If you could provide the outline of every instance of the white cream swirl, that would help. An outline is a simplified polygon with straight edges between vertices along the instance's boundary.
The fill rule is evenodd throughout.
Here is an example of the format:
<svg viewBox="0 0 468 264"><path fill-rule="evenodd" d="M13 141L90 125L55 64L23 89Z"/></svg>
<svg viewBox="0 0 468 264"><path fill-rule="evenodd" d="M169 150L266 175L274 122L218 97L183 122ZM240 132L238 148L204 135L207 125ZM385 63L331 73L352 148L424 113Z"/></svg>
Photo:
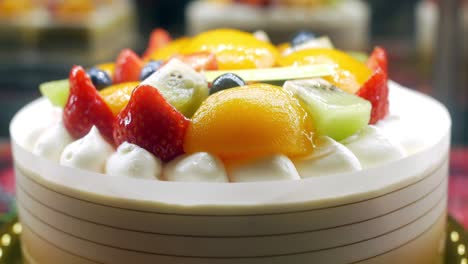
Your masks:
<svg viewBox="0 0 468 264"><path fill-rule="evenodd" d="M35 154L43 157L49 160L59 162L61 154L65 147L73 141L73 139L64 126L62 121L59 122L45 130L39 137L36 142L32 151Z"/></svg>
<svg viewBox="0 0 468 264"><path fill-rule="evenodd" d="M104 139L96 127L93 126L89 133L82 138L77 140L66 146L60 157L60 164L65 166L87 170L95 172L104 173L106 162L108 158L114 151L113 147Z"/></svg>
<svg viewBox="0 0 468 264"><path fill-rule="evenodd" d="M346 147L327 136L320 136L315 141L315 147L312 154L303 158L294 159L294 163L301 177L304 178L322 176L341 173L357 171L362 169L360 162L354 154Z"/></svg>
<svg viewBox="0 0 468 264"><path fill-rule="evenodd" d="M229 176L232 182L248 182L265 181L288 180L296 180L301 179L293 163L287 156L283 155L274 155L272 156L263 158L245 163L234 167L229 170Z"/></svg>
<svg viewBox="0 0 468 264"><path fill-rule="evenodd" d="M164 178L169 181L201 182L228 182L228 180L223 163L215 156L209 153L202 152L182 156L168 163L164 169Z"/></svg>
<svg viewBox="0 0 468 264"><path fill-rule="evenodd" d="M370 125L362 130L358 133L346 139L342 143L350 150L354 153L361 163L362 167L365 168L372 167L382 163L396 160L406 156L406 152L403 148L400 143L393 140L389 137L383 134L377 127Z"/></svg>
<svg viewBox="0 0 468 264"><path fill-rule="evenodd" d="M117 151L112 154L107 161L106 166L106 174L113 176L117 176L147 179L158 179L161 173L161 161L148 151L134 144L123 142L117 149Z"/></svg>

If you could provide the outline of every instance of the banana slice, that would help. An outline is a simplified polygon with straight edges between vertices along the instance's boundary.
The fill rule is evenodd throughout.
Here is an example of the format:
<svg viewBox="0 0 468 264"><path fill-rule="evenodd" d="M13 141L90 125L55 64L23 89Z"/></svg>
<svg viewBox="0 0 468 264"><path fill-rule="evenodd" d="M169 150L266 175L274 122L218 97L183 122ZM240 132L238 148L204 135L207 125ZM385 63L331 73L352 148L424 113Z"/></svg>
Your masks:
<svg viewBox="0 0 468 264"><path fill-rule="evenodd" d="M329 137L325 136L321 136L315 140L316 146L312 154L306 157L294 160L294 163L300 176L304 178L314 177L357 171L362 169L361 165L358 159L351 151L341 144Z"/></svg>

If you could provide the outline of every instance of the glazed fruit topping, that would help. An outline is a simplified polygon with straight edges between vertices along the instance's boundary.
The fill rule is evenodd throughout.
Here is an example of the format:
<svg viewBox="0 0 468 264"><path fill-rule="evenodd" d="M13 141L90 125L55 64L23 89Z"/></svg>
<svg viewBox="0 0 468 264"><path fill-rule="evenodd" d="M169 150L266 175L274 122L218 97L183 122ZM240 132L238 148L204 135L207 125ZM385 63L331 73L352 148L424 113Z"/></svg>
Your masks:
<svg viewBox="0 0 468 264"><path fill-rule="evenodd" d="M141 71L143 67L143 62L136 53L129 49L125 49L121 51L116 60L115 67L114 78L114 83L131 82L140 80Z"/></svg>
<svg viewBox="0 0 468 264"><path fill-rule="evenodd" d="M39 87L40 91L43 96L47 97L52 104L52 105L60 107L64 107L67 101L69 94L69 87L70 87L68 78L64 80L50 81L51 82L42 83Z"/></svg>
<svg viewBox="0 0 468 264"><path fill-rule="evenodd" d="M231 29L218 29L202 33L190 40L181 50L181 54L191 54L199 52L210 52L215 54L218 64L219 70L247 69L262 68L273 67L278 57L277 49L270 43L255 38L253 34Z"/></svg>
<svg viewBox="0 0 468 264"><path fill-rule="evenodd" d="M298 156L308 154L312 149L311 137L312 133L311 123L306 112L292 95L281 87L264 84L255 84L246 86L229 89L215 93L206 99L194 115L186 136L184 148L187 153L202 152L208 152L226 159L250 158L257 156L265 156L280 153L289 156Z"/></svg>
<svg viewBox="0 0 468 264"><path fill-rule="evenodd" d="M172 59L158 71L146 79L142 84L148 84L157 88L167 101L179 111L187 117L191 117L198 108L203 100L205 100L208 95L208 85L203 76L188 65L176 59Z"/></svg>
<svg viewBox="0 0 468 264"><path fill-rule="evenodd" d="M334 65L334 73L331 75L326 77L325 79L341 89L351 93L355 93L369 79L373 72L363 63L346 53L335 49L323 48L315 48L313 49L308 49L297 51L283 57L279 59L279 64L283 66L297 65L326 64Z"/></svg>
<svg viewBox="0 0 468 264"><path fill-rule="evenodd" d="M96 126L101 134L110 142L113 142L113 130L114 116L111 110L107 105L99 94L85 70L80 66L74 66L71 71L69 76L70 84L70 94L69 96L63 112L63 121L66 128L71 135L75 138L80 138L86 135L91 130L92 126Z"/></svg>
<svg viewBox="0 0 468 264"><path fill-rule="evenodd" d="M177 58L197 71L201 71L218 70L218 63L215 54L211 52L198 52L190 54L173 56L175 57L172 58Z"/></svg>
<svg viewBox="0 0 468 264"><path fill-rule="evenodd" d="M387 61L386 53L384 49L378 47L374 49L368 62L368 65L373 68L374 72L370 79L364 84L356 94L361 97L371 102L372 106L372 110L371 115L370 124L374 124L388 115L389 109L389 102L388 98L389 90L388 86Z"/></svg>
<svg viewBox="0 0 468 264"><path fill-rule="evenodd" d="M345 92L326 81L321 79L311 79L307 80L301 80L287 81L284 86L285 89L292 92L302 103L302 104L311 117L313 122L316 134L328 136L338 141L346 138L354 134L366 126L369 122L371 109L371 104L367 101L353 94Z"/></svg>
<svg viewBox="0 0 468 264"><path fill-rule="evenodd" d="M292 37L291 42L291 46L294 47L298 46L305 43L310 40L316 38L316 36L314 33L307 31L299 31Z"/></svg>
<svg viewBox="0 0 468 264"><path fill-rule="evenodd" d="M183 149L183 145L185 134L190 122L188 119L167 102L159 91L153 87L148 85L141 85L135 89L127 106L118 115L115 123L114 138L117 145L127 142L135 144L145 149L164 161L169 161L178 156L184 153Z"/></svg>
<svg viewBox="0 0 468 264"><path fill-rule="evenodd" d="M84 137L94 125L108 141L119 145L126 142L140 146L164 161L169 161L184 153L207 152L222 159L226 164L280 154L293 158L309 156L314 147L313 139L317 136L327 136L339 141L357 133L370 124L376 123L388 114L387 54L381 47L376 47L367 62L363 62L344 52L335 49L327 37L316 38L311 32L298 32L291 41L277 48L267 40L259 40L253 34L229 29L212 30L191 38L184 37L173 41L168 32L162 29L152 31L148 47L142 59L130 49L122 50L115 62L97 65L87 72L80 66L73 67L68 80L55 81L42 84L39 89L55 106L64 107L63 120L65 127L74 138ZM264 83L284 83L283 87Z"/></svg>
<svg viewBox="0 0 468 264"><path fill-rule="evenodd" d="M388 62L386 50L381 47L377 46L378 47L375 47L370 57L367 62L367 64L373 71L377 70L377 68L381 68L384 72L388 72Z"/></svg>
<svg viewBox="0 0 468 264"><path fill-rule="evenodd" d="M112 85L112 80L111 78L106 71L100 69L96 67L93 67L87 71L87 73L91 79L92 82L96 88L100 90L108 86Z"/></svg>
<svg viewBox="0 0 468 264"><path fill-rule="evenodd" d="M161 67L164 63L163 61L159 60L157 61L151 61L146 64L142 69L140 75L140 80L142 81L144 80L161 68Z"/></svg>
<svg viewBox="0 0 468 264"><path fill-rule="evenodd" d="M127 105L133 91L135 87L139 86L139 82L126 82L124 83L116 84L108 87L100 91L100 95L101 95L103 99L110 108L114 115L116 115Z"/></svg>
<svg viewBox="0 0 468 264"><path fill-rule="evenodd" d="M150 35L148 46L145 52L144 53L143 57L145 60L150 58L151 55L158 50L168 45L172 40L172 39L169 33L165 30L161 28L155 28Z"/></svg>
<svg viewBox="0 0 468 264"><path fill-rule="evenodd" d="M174 56L178 54L181 54L182 49L189 43L190 43L191 39L187 37L181 37L154 51L148 57L144 57L145 61L152 60L161 60L165 61L168 60Z"/></svg>
<svg viewBox="0 0 468 264"><path fill-rule="evenodd" d="M240 77L237 75L233 73L226 73L216 78L213 82L209 91L210 95L219 91L235 87L238 87L246 85L245 81Z"/></svg>

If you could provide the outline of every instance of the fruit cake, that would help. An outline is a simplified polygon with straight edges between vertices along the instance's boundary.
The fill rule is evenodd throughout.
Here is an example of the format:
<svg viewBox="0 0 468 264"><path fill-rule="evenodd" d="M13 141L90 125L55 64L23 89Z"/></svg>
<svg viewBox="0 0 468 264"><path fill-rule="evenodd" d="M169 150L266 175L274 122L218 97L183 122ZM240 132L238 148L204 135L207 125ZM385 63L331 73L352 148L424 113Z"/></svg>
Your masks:
<svg viewBox="0 0 468 264"><path fill-rule="evenodd" d="M442 263L446 212L450 118L445 108L434 100L388 80L386 50L377 46L369 56L358 56L333 48L329 39L305 32L298 33L289 43L276 46L259 35L232 29L217 29L194 36L174 39L164 29L155 29L151 35L147 50L140 56L128 48L123 50L114 61L87 68L72 66L68 79L49 82L40 86L43 97L27 105L13 119L10 127L17 180L17 196L20 218L23 225L22 248L27 263L214 263L386 263Z"/></svg>
<svg viewBox="0 0 468 264"><path fill-rule="evenodd" d="M329 35L340 49L355 50L365 50L369 44L370 9L366 1L358 0L197 0L190 3L186 10L187 28L192 35L220 27L233 27L249 31L253 31L261 29L267 32L273 41L283 41L291 36L299 29L311 31L316 33Z"/></svg>
<svg viewBox="0 0 468 264"><path fill-rule="evenodd" d="M29 63L35 63L39 60L43 63L55 63L70 64L70 62L88 61L97 62L111 58L123 47L134 46L136 33L133 3L126 0L80 0L66 1L44 0L1 0L0 5L0 47L3 47L0 55L4 60L14 62L21 56Z"/></svg>

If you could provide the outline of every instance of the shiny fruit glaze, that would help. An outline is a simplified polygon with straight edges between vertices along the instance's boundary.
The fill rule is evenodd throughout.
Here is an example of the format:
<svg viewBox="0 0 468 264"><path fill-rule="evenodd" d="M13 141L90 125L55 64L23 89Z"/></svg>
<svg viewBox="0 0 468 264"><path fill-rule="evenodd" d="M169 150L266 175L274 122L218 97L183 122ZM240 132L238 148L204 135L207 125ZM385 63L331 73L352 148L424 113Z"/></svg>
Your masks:
<svg viewBox="0 0 468 264"><path fill-rule="evenodd" d="M139 85L139 82L126 82L110 86L100 91L100 94L103 99L110 108L115 116L127 105L130 99L132 93L135 87Z"/></svg>
<svg viewBox="0 0 468 264"><path fill-rule="evenodd" d="M294 97L280 87L264 84L254 84L225 90L211 95L200 107L193 117L185 139L184 150L189 153L203 151L212 153L226 159L253 157L281 153L291 157L305 155L311 152L313 147L311 142L312 134L311 122L307 114Z"/></svg>
<svg viewBox="0 0 468 264"><path fill-rule="evenodd" d="M369 79L373 72L363 63L349 55L341 51L333 49L328 49L318 48L316 49L307 49L294 52L279 59L279 64L283 66L300 65L327 63L335 65L336 73L332 76L328 76L324 78L338 87L348 92L353 93L359 90L362 85Z"/></svg>
<svg viewBox="0 0 468 264"><path fill-rule="evenodd" d="M278 56L278 51L272 44L262 41L254 37L252 34L236 30L228 29L218 29L202 33L191 40L182 50L182 54L190 54L203 51L211 52L215 54L217 59L219 68L220 70L235 69L265 68L274 66Z"/></svg>

